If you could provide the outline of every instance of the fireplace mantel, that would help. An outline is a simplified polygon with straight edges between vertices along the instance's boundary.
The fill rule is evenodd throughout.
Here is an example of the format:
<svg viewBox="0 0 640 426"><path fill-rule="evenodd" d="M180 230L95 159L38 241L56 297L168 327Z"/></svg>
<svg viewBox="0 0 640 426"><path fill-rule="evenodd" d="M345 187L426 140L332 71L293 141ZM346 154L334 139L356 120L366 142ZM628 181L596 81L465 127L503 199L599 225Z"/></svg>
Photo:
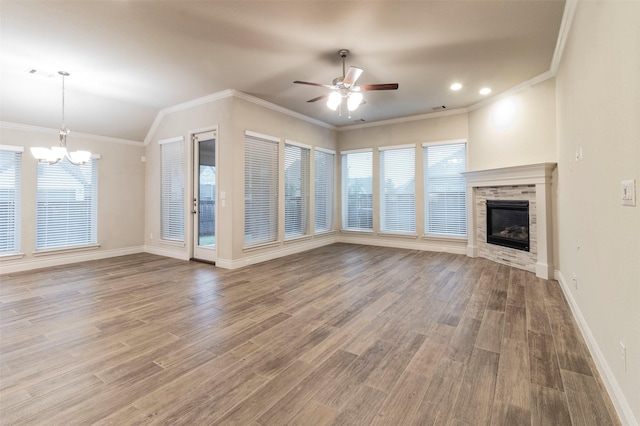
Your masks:
<svg viewBox="0 0 640 426"><path fill-rule="evenodd" d="M470 171L463 173L467 183L467 210L468 236L467 255L471 257L478 257L478 249L476 188L487 187L497 187L527 185L534 185L536 193L535 197L537 212L537 241L538 246L535 270L537 276L544 279L552 279L554 270L553 263L552 208L551 196L552 174L557 165L556 163L539 163L534 164L484 170Z"/></svg>

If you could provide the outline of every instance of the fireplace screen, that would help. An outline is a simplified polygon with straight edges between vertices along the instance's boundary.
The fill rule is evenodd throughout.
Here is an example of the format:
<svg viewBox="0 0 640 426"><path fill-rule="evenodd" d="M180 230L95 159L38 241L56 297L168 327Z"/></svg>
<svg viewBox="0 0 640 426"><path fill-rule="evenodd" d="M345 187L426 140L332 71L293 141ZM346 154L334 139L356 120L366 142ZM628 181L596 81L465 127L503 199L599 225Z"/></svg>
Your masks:
<svg viewBox="0 0 640 426"><path fill-rule="evenodd" d="M529 251L529 201L517 201L487 200L486 204L487 210L487 243L504 246L525 251Z"/></svg>

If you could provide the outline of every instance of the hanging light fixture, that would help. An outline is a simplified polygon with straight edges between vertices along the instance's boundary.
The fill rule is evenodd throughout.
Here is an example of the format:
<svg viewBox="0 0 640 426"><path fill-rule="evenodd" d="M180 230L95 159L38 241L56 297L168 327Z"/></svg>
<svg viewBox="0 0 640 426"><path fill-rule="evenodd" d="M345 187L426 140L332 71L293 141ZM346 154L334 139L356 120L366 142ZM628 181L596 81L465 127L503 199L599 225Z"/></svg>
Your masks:
<svg viewBox="0 0 640 426"><path fill-rule="evenodd" d="M69 77L70 73L63 71L57 71L62 77L62 124L59 133L59 145L49 148L35 147L30 149L34 158L39 162L53 164L60 162L65 158L71 163L75 165L80 165L89 161L91 157L91 152L87 151L81 151L67 152L67 136L71 131L66 127L65 122L65 77Z"/></svg>

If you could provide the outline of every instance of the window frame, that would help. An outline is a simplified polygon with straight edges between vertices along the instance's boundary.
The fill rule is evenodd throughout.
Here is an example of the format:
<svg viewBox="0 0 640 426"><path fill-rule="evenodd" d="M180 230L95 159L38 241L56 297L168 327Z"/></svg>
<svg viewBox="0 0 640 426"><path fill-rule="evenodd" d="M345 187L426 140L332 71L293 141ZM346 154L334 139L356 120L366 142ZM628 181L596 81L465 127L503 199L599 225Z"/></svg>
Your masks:
<svg viewBox="0 0 640 426"><path fill-rule="evenodd" d="M185 224L186 220L185 209L185 192L186 186L185 169L186 165L185 160L185 145L183 136L179 136L161 140L158 142L160 146L160 240L164 243L185 244ZM165 165L168 167L176 167L177 171L169 176L165 176ZM172 154L172 157L167 157L165 163L164 147L167 147L167 155ZM180 179L177 183L172 181L176 176ZM170 181L165 186L165 178ZM177 159L173 156L178 155Z"/></svg>
<svg viewBox="0 0 640 426"><path fill-rule="evenodd" d="M314 157L313 161L314 165L314 220L314 234L317 235L333 232L334 228L335 204L335 198L336 194L335 190L336 176L336 151L318 147L314 147ZM330 173L321 181L319 180L318 167L317 161L319 157L324 155L331 156L331 168ZM320 228L318 225L319 217L324 216L327 220L328 224ZM328 189L325 193L319 192L320 182L326 182L323 187ZM321 216L318 209L320 205L325 205ZM324 198L326 202L322 203L318 202L319 198Z"/></svg>
<svg viewBox="0 0 640 426"><path fill-rule="evenodd" d="M467 240L469 231L467 228L467 202L469 194L467 192L466 180L464 176L461 176L461 186L464 188L463 193L463 199L461 204L462 220L460 222L464 228L464 234L442 233L429 232L429 184L428 180L429 174L429 167L425 159L425 152L429 147L453 145L460 144L464 145L464 171L468 171L468 141L465 139L456 139L454 140L438 141L422 143L423 175L423 186L424 204L423 202L424 214L424 238L433 238L459 240Z"/></svg>
<svg viewBox="0 0 640 426"><path fill-rule="evenodd" d="M21 251L22 247L21 233L22 189L22 163L24 147L18 146L0 145L0 152L13 153L13 160L10 161L10 167L14 168L13 173L9 178L13 181L13 196L4 196L0 194L0 202L7 202L7 216L5 221L7 236L6 241L0 241L0 257L4 258L12 256L22 255ZM12 200L13 208L8 208ZM7 185L8 190L12 189ZM0 218L4 215L0 213ZM11 223L11 225L6 224Z"/></svg>
<svg viewBox="0 0 640 426"><path fill-rule="evenodd" d="M417 146L414 144L399 145L382 147L378 147L379 165L378 171L379 187L379 230L381 234L415 236L417 236L416 204L416 154ZM410 150L412 155L412 161L410 166L412 169L412 176L409 177L409 180L413 179L413 186L411 194L404 194L413 196L409 207L412 211L413 217L409 227L411 229L391 229L385 226L387 221L392 218L388 218L385 214L387 202L388 202L385 191L386 184L385 183L386 175L384 163L385 152L400 150Z"/></svg>
<svg viewBox="0 0 640 426"><path fill-rule="evenodd" d="M283 199L285 204L284 209L285 218L284 229L284 237L285 241L300 238L309 235L310 209L310 191L311 169L311 146L287 139L285 139L283 151L283 159L284 163L283 167L284 193ZM301 210L299 219L301 231L293 233L288 233L289 224L287 219L289 218L287 211L288 201L292 201L288 195L287 180L287 169L286 165L287 161L287 147L295 148L300 150L301 169L300 167L301 183L300 188ZM306 159L306 164L301 163Z"/></svg>
<svg viewBox="0 0 640 426"><path fill-rule="evenodd" d="M349 232L372 233L374 232L373 220L374 215L373 202L374 190L373 185L374 181L373 158L373 149L371 148L341 151L341 196L342 200L341 211L342 221L340 230ZM345 157L358 154L363 154L367 153L371 156L370 169L371 171L370 178L371 194L366 193L363 195L370 195L370 200L369 201L371 213L371 228L353 227L348 227L349 206L348 181L347 170L349 161L345 162ZM362 219L358 214L358 220L362 222ZM363 207L366 209L369 207Z"/></svg>

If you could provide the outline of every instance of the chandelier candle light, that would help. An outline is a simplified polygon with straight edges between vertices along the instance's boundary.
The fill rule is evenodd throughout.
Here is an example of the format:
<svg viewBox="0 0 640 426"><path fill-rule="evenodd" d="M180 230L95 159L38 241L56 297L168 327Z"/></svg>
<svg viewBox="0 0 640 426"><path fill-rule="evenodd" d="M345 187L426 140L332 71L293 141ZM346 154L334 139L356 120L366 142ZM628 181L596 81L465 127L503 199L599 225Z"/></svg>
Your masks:
<svg viewBox="0 0 640 426"><path fill-rule="evenodd" d="M71 131L66 127L65 122L65 77L69 77L70 73L63 71L57 71L62 77L62 124L59 133L59 145L49 148L35 147L30 149L33 157L42 163L54 164L59 162L66 158L71 163L75 165L81 165L89 161L91 157L91 152L87 151L81 151L67 152L67 136Z"/></svg>

